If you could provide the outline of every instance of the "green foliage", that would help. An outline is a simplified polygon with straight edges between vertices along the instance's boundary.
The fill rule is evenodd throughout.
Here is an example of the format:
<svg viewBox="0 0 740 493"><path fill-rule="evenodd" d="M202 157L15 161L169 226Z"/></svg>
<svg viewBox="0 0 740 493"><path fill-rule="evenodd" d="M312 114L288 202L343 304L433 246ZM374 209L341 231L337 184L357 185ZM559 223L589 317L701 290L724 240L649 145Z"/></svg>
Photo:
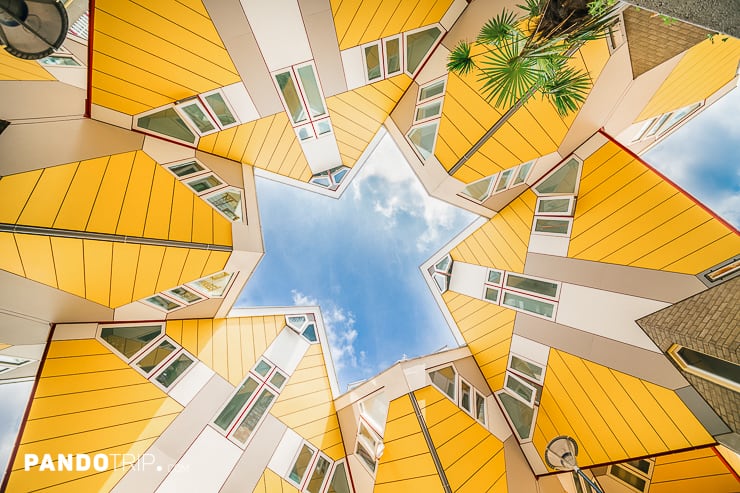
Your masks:
<svg viewBox="0 0 740 493"><path fill-rule="evenodd" d="M659 16L665 26L669 26L676 22L678 20L674 18L662 14Z"/></svg>
<svg viewBox="0 0 740 493"><path fill-rule="evenodd" d="M609 27L616 19L616 0L594 0L589 5L589 13L585 17L567 22L551 22L547 29L542 26L550 0L526 0L525 5L517 5L528 14L521 17L506 9L485 23L474 44L487 48L482 54L473 56L471 43L461 41L449 55L447 67L452 72L463 75L476 71L482 84L482 94L488 102L495 101L496 106L506 108L525 101L538 91L554 105L560 115L564 116L574 111L584 102L591 84L591 79L587 73L567 66L567 62L575 51L585 42L606 37Z"/></svg>

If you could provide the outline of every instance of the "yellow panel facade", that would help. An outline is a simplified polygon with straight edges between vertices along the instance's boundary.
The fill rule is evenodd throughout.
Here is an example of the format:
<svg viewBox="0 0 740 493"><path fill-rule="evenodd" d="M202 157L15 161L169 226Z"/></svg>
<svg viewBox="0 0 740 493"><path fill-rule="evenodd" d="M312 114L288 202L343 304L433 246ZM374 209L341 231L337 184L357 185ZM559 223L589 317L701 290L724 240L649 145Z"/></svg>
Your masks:
<svg viewBox="0 0 740 493"><path fill-rule="evenodd" d="M446 291L442 296L444 301L451 313L465 341L492 390L497 390L503 387L504 379L516 312L507 308L451 291Z"/></svg>
<svg viewBox="0 0 740 493"><path fill-rule="evenodd" d="M383 455L378 462L374 493L394 493L400 491L416 491L428 493L440 493L444 491L438 474L417 418L408 395L404 395L390 402L383 441L385 448Z"/></svg>
<svg viewBox="0 0 740 493"><path fill-rule="evenodd" d="M713 439L673 391L557 350L551 350L533 440L537 450L542 451L555 435L570 435L579 443L579 465L583 466L621 461L634 457L654 455L678 448L689 448L713 443Z"/></svg>
<svg viewBox="0 0 740 493"><path fill-rule="evenodd" d="M109 458L109 466L103 473L91 468L87 471L39 471L39 465L24 472L24 454L29 453L40 455L47 453L56 458L58 454L142 454L182 410L181 406L95 340L52 341L31 405L29 417L22 432L18 454L9 479L8 491L33 491L44 488L72 487L87 491L109 488L126 472L123 467L114 468L114 460Z"/></svg>
<svg viewBox="0 0 740 493"><path fill-rule="evenodd" d="M196 10L173 0L167 0L144 7L131 0L103 0L95 3L95 23L92 83L92 102L127 114L134 114L239 81L239 76L212 22L199 0Z"/></svg>
<svg viewBox="0 0 740 493"><path fill-rule="evenodd" d="M428 386L414 393L452 491L463 493L477 493L483 491L507 492L506 471L503 443L453 403L435 388Z"/></svg>
<svg viewBox="0 0 740 493"><path fill-rule="evenodd" d="M665 493L691 493L699 491L718 493L732 493L738 491L739 480L727 467L713 447L693 451L663 456L656 458L650 485L650 492Z"/></svg>
<svg viewBox="0 0 740 493"><path fill-rule="evenodd" d="M584 162L580 188L577 200L568 256L574 258L690 274L697 274L740 252L740 237L736 231L711 214L694 200L616 144L609 142Z"/></svg>
<svg viewBox="0 0 740 493"><path fill-rule="evenodd" d="M37 62L33 60L25 60L15 57L3 49L0 53L0 80L17 81L52 81L56 79Z"/></svg>
<svg viewBox="0 0 740 493"><path fill-rule="evenodd" d="M266 468L253 491L253 493L298 493L298 489L271 470Z"/></svg>
<svg viewBox="0 0 740 493"><path fill-rule="evenodd" d="M352 0L331 0L331 6L340 49L345 49L434 23L439 22L451 4L453 0L421 0L414 2L399 0L374 0L370 1Z"/></svg>
<svg viewBox="0 0 740 493"><path fill-rule="evenodd" d="M332 460L337 460L345 456L344 447L334 404L325 362L320 344L313 344L309 348L304 357L274 403L270 413L279 419L308 441L328 455Z"/></svg>
<svg viewBox="0 0 740 493"><path fill-rule="evenodd" d="M536 198L533 192L527 190L467 238L451 250L450 254L454 260L500 269L522 272L527 251Z"/></svg>
<svg viewBox="0 0 740 493"><path fill-rule="evenodd" d="M708 39L692 47L681 59L677 66L666 79L636 120L640 121L704 100L730 81L735 77L740 57L740 40L731 36L725 41L720 41L720 36L716 36L713 41Z"/></svg>

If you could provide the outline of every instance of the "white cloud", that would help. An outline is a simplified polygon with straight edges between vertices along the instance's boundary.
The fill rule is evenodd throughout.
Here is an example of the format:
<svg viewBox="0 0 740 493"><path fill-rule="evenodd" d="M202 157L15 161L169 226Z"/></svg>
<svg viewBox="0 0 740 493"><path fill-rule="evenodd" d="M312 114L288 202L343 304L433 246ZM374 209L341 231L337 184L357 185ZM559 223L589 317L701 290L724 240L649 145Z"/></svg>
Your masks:
<svg viewBox="0 0 740 493"><path fill-rule="evenodd" d="M352 183L354 201L368 200L372 205L372 209L382 219L387 230L409 226L409 221L403 219L414 219L414 223L421 224L421 229L416 232L416 247L420 252L428 251L431 246L437 245L442 238L449 237L452 232L472 220L472 214L429 196L390 137L386 136L380 142L362 171Z"/></svg>
<svg viewBox="0 0 740 493"><path fill-rule="evenodd" d="M358 333L354 326L356 321L351 311L347 311L330 300L324 300L320 303L318 299L304 294L296 290L291 290L294 306L320 306L336 372L346 367L359 368L355 345ZM365 356L363 351L360 351L360 364L365 366Z"/></svg>

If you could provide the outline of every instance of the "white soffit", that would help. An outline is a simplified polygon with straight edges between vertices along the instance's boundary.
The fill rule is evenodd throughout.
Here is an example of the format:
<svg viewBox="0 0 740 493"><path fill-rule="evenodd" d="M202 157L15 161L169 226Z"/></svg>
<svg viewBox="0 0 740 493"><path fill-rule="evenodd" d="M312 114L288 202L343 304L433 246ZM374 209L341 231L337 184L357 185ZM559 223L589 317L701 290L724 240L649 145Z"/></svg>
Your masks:
<svg viewBox="0 0 740 493"><path fill-rule="evenodd" d="M300 142L304 154L308 164L313 174L337 167L343 164L334 133L333 132L328 135L323 136L316 139L312 139Z"/></svg>
<svg viewBox="0 0 740 493"><path fill-rule="evenodd" d="M214 371L200 361L197 361L194 368L190 369L182 379L178 381L169 393L169 396L185 407L206 384L214 374Z"/></svg>
<svg viewBox="0 0 740 493"><path fill-rule="evenodd" d="M311 50L303 20L297 0L272 0L268 1L252 0L240 0L265 61L271 72L313 59Z"/></svg>
<svg viewBox="0 0 740 493"><path fill-rule="evenodd" d="M480 299L483 293L483 286L487 278L487 274L488 268L482 266L455 261L453 264L450 281L449 290L475 298Z"/></svg>
<svg viewBox="0 0 740 493"><path fill-rule="evenodd" d="M260 116L251 98L242 82L236 82L238 83L223 87L223 92L236 113L236 115L242 123L253 121L261 117Z"/></svg>
<svg viewBox="0 0 740 493"><path fill-rule="evenodd" d="M292 375L305 354L310 344L306 340L291 329L286 326L278 335L263 354L267 358L288 374Z"/></svg>
<svg viewBox="0 0 740 493"><path fill-rule="evenodd" d="M362 48L358 46L341 51L341 56L348 90L353 90L366 84L365 75L365 71L362 59Z"/></svg>

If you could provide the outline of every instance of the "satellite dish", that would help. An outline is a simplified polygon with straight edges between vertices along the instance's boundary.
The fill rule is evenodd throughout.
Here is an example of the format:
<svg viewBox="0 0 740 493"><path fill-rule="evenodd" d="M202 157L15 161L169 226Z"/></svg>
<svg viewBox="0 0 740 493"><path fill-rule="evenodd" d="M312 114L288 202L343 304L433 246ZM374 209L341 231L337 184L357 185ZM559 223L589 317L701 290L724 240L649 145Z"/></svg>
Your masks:
<svg viewBox="0 0 740 493"><path fill-rule="evenodd" d="M62 45L68 29L68 19L66 11L62 3L58 0L0 0L0 44L5 44L5 50L16 57L31 60L39 59L47 56Z"/></svg>

